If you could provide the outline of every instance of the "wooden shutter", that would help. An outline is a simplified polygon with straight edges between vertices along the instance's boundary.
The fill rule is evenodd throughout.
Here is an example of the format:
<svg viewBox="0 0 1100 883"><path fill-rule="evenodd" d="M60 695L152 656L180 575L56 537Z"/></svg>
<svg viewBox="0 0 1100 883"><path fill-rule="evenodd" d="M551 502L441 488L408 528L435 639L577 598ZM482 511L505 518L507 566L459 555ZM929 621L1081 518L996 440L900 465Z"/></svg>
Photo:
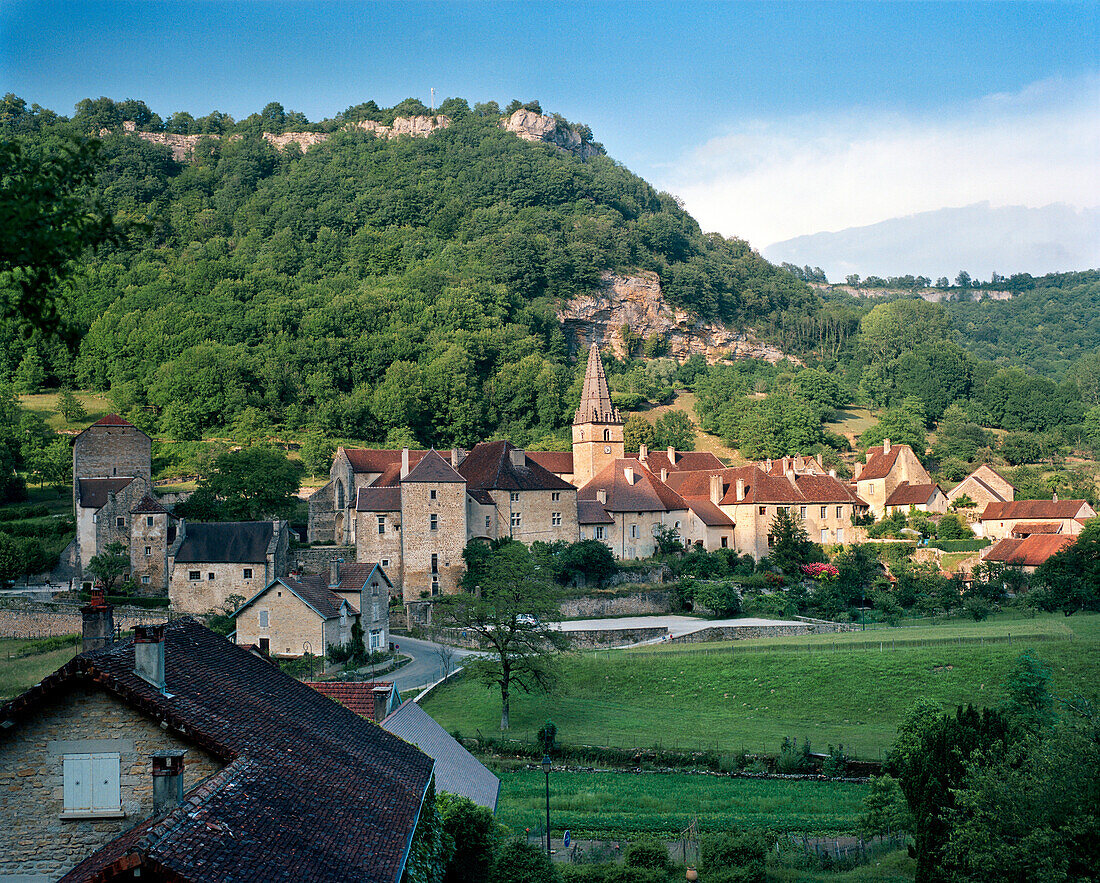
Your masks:
<svg viewBox="0 0 1100 883"><path fill-rule="evenodd" d="M116 753L111 754L91 754L92 805L94 810L117 812L120 808L120 756Z"/></svg>
<svg viewBox="0 0 1100 883"><path fill-rule="evenodd" d="M92 764L91 755L65 755L63 759L64 799L64 809L68 812L86 812L92 810Z"/></svg>
<svg viewBox="0 0 1100 883"><path fill-rule="evenodd" d="M120 808L120 755L115 753L65 755L63 759L63 787L65 812L118 812Z"/></svg>

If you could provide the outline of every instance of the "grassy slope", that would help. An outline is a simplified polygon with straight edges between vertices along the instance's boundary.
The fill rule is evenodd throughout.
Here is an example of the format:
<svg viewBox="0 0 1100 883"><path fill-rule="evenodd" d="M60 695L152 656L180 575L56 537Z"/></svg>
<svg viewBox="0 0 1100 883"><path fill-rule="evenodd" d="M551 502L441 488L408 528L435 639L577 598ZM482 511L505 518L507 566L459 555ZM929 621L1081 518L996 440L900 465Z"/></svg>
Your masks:
<svg viewBox="0 0 1100 883"><path fill-rule="evenodd" d="M612 839L646 832L674 837L698 815L701 831L720 831L740 827L766 827L809 834L855 833L867 786L847 783L743 779L682 773L618 773L554 772L551 776L551 829L556 832L570 830L574 837ZM502 780L498 819L513 830L536 829L545 824L545 778L541 770L516 770L498 772Z"/></svg>
<svg viewBox="0 0 1100 883"><path fill-rule="evenodd" d="M672 410L680 410L686 413L695 425L696 429L695 440L695 450L714 454L725 461L731 461L735 465L742 465L747 462L736 449L728 448L717 436L704 432L698 425L698 420L695 410L697 398L694 393L684 390L675 392L672 402L654 407L640 412L649 423L654 424L665 413Z"/></svg>
<svg viewBox="0 0 1100 883"><path fill-rule="evenodd" d="M10 699L37 683L75 656L80 650L80 642L74 637L73 645L46 653L20 658L12 658L29 642L15 639L0 639L0 700Z"/></svg>
<svg viewBox="0 0 1100 883"><path fill-rule="evenodd" d="M755 652L701 652L653 651L642 653L614 651L566 657L561 687L556 695L513 695L512 737L530 739L547 718L554 720L562 742L622 747L715 748L724 751L777 752L784 736L808 737L816 751L840 743L859 756L875 758L892 743L899 720L918 698L930 698L948 709L962 702L993 706L1004 700L1003 684L1025 642L1026 621L1015 621L1014 643L888 647L891 635L913 642L923 631L931 639L947 635L940 627L874 632L885 642L831 651L828 639L788 639L780 643L818 646L815 652L794 652L785 648ZM1098 696L1100 617L1079 615L1068 620L1054 615L1030 621L1046 637L1064 621L1075 637L1032 642L1038 656L1052 666L1056 693ZM448 730L491 735L499 731L499 696L472 680L460 680L441 689L424 701L424 708ZM995 622L974 627L972 635L1005 633L1006 624Z"/></svg>
<svg viewBox="0 0 1100 883"><path fill-rule="evenodd" d="M88 391L75 391L74 395L87 411L87 417L74 423L67 422L56 408L61 393L55 392L20 396L20 404L26 409L40 413L44 418L51 429L58 431L80 431L112 411L112 405L106 395Z"/></svg>

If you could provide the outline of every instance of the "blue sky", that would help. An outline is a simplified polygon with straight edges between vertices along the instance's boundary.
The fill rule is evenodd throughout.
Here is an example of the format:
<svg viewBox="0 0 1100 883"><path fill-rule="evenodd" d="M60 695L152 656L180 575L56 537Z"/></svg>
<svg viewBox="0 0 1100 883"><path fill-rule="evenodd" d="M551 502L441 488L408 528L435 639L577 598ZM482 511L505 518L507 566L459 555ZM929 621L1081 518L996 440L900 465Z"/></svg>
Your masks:
<svg viewBox="0 0 1100 883"><path fill-rule="evenodd" d="M536 3L0 2L0 88L68 115L82 97L141 98L159 113L226 111L239 119L274 99L317 120L370 98L389 106L406 97L461 96L474 101L539 98L543 108L589 124L611 155L658 186L682 195L706 228L745 236L755 244L985 198L996 204L1100 203L1095 134L1100 110L1100 6L1094 3ZM883 188L873 171L900 163L909 185ZM1063 137L1032 140L1037 124L1064 121ZM911 141L926 161L907 165L904 146ZM987 150L974 152L974 139L986 142Z"/></svg>

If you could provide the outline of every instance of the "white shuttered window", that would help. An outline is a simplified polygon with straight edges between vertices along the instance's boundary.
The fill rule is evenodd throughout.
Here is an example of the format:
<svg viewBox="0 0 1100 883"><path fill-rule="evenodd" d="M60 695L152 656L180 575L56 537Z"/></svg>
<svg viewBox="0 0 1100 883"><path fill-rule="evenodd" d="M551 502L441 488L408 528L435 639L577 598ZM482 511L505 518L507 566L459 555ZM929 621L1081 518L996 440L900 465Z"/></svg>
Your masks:
<svg viewBox="0 0 1100 883"><path fill-rule="evenodd" d="M120 755L116 753L94 753L90 754L67 754L63 756L64 813L117 813L121 810L120 787Z"/></svg>

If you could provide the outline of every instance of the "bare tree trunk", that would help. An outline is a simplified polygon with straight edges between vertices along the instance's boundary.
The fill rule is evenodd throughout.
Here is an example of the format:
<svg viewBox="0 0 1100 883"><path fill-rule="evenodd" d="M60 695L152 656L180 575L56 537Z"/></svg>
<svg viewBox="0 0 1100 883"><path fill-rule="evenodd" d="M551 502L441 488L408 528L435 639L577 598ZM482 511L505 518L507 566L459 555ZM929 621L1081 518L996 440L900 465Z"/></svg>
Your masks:
<svg viewBox="0 0 1100 883"><path fill-rule="evenodd" d="M510 673L507 667L504 667L501 685L502 711L500 727L501 732L509 729L510 725Z"/></svg>

